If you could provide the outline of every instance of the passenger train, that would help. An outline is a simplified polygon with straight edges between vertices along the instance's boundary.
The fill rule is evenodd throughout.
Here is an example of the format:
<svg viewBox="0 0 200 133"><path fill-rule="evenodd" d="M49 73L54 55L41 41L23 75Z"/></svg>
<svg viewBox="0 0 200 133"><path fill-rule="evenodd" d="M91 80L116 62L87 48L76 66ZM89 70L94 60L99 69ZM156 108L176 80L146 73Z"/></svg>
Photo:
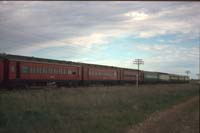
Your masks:
<svg viewBox="0 0 200 133"><path fill-rule="evenodd" d="M7 54L0 54L0 88L10 88L25 87L34 85L39 86L45 86L52 83L56 84L58 86L75 86L79 85L102 84L111 84L109 85L132 83L136 83L137 79L138 74L139 84L156 83L189 83L189 77L184 75L180 75L158 72L154 72L146 71L117 67L101 65L66 61L48 59L32 57L23 56Z"/></svg>

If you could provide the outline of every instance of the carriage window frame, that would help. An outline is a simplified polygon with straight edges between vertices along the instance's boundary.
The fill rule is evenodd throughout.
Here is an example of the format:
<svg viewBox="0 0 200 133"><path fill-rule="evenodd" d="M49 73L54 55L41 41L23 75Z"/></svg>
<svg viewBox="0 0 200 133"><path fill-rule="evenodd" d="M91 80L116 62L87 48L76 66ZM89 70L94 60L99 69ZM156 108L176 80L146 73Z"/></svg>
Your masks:
<svg viewBox="0 0 200 133"><path fill-rule="evenodd" d="M30 67L30 73L33 73L33 67Z"/></svg>
<svg viewBox="0 0 200 133"><path fill-rule="evenodd" d="M34 67L32 67L32 73L36 73L36 68Z"/></svg>
<svg viewBox="0 0 200 133"><path fill-rule="evenodd" d="M77 74L76 70L73 70L72 73L72 75L76 75Z"/></svg>
<svg viewBox="0 0 200 133"><path fill-rule="evenodd" d="M21 72L25 74L28 73L30 73L30 67L28 66L22 66L21 68Z"/></svg>
<svg viewBox="0 0 200 133"><path fill-rule="evenodd" d="M62 68L57 69L60 71L57 73L62 74Z"/></svg>
<svg viewBox="0 0 200 133"><path fill-rule="evenodd" d="M42 69L43 68L39 67L39 74L43 73L42 72Z"/></svg>
<svg viewBox="0 0 200 133"><path fill-rule="evenodd" d="M12 73L15 72L15 66L12 65L11 67L11 71Z"/></svg>
<svg viewBox="0 0 200 133"><path fill-rule="evenodd" d="M67 69L64 69L64 75L67 75Z"/></svg>
<svg viewBox="0 0 200 133"><path fill-rule="evenodd" d="M48 72L49 74L53 74L53 68L48 68Z"/></svg>
<svg viewBox="0 0 200 133"><path fill-rule="evenodd" d="M72 70L68 70L68 75L72 75Z"/></svg>
<svg viewBox="0 0 200 133"><path fill-rule="evenodd" d="M43 74L46 74L47 72L47 68L45 67L42 68Z"/></svg>

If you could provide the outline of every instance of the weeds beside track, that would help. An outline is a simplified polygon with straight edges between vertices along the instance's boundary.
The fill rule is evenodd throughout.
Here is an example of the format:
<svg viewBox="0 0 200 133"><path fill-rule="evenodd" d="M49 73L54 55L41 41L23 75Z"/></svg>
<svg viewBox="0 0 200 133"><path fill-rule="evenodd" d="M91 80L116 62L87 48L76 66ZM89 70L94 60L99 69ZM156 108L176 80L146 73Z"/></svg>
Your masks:
<svg viewBox="0 0 200 133"><path fill-rule="evenodd" d="M65 132L72 133L120 133L125 131L129 127L142 121L148 117L151 113L162 110L170 106L196 95L199 95L199 90L197 85L187 84L172 84L168 85L143 85L138 89L133 86L123 86L101 87L75 88L71 88L67 89L63 88L57 89L24 90L4 91L0 91L0 132L10 133L17 132L23 133L27 132L32 133L61 133Z"/></svg>

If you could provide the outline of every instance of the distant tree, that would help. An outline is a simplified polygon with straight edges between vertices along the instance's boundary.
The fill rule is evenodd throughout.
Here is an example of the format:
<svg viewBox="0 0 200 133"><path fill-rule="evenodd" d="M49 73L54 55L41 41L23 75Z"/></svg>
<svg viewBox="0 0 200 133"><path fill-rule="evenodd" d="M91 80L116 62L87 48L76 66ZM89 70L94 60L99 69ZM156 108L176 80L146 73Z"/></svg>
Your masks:
<svg viewBox="0 0 200 133"><path fill-rule="evenodd" d="M188 70L187 70L185 72L187 75L188 77L191 72Z"/></svg>

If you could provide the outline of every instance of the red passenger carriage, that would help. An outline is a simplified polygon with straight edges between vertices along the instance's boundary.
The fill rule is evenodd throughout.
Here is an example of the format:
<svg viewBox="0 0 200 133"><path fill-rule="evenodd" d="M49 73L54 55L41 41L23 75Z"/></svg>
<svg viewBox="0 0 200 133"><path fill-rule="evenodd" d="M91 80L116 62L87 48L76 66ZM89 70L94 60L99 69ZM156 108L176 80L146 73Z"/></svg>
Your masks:
<svg viewBox="0 0 200 133"><path fill-rule="evenodd" d="M143 72L141 71L140 70L138 74L138 70L131 69L127 69L123 68L125 69L121 69L121 83L136 83L137 79L137 75L139 74L139 78L138 78L140 83L143 82Z"/></svg>
<svg viewBox="0 0 200 133"><path fill-rule="evenodd" d="M11 87L18 85L33 85L31 84L40 85L46 85L50 83L54 82L59 85L63 85L80 84L82 75L81 69L81 65L76 64L71 62L61 61L50 60L38 58L20 56L16 56L8 55L10 56L6 56L6 58L4 61L4 65L7 69L4 70L5 76L4 74L5 81L4 79L6 85L13 86Z"/></svg>
<svg viewBox="0 0 200 133"><path fill-rule="evenodd" d="M46 59L31 57L12 55L0 54L0 86L13 87L17 86L38 85L46 85L50 83L53 83L59 86L63 85L67 85L72 86L70 85L91 84L107 84L130 83L136 83L138 72L139 74L139 81L141 84L144 80L144 75L143 71L140 71L132 69L123 68L107 66L91 64L79 63ZM165 83L170 83L169 78L171 74L171 76L174 74L160 73L159 74L157 81L159 80ZM188 82L190 77L186 76L178 79L176 82Z"/></svg>
<svg viewBox="0 0 200 133"><path fill-rule="evenodd" d="M83 65L83 81L87 84L96 83L113 84L117 84L119 82L120 78L120 73L119 68L115 67L104 66L100 65L84 64Z"/></svg>

